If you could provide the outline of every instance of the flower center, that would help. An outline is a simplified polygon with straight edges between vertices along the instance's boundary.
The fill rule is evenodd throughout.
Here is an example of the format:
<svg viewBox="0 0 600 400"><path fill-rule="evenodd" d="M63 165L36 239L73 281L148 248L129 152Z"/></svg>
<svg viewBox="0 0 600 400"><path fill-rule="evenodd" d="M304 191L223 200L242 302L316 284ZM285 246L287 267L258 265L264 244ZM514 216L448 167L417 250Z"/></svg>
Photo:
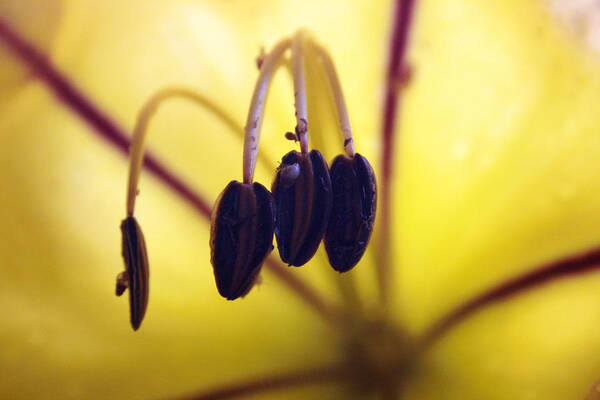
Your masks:
<svg viewBox="0 0 600 400"><path fill-rule="evenodd" d="M350 370L348 376L359 391L369 393L379 393L387 396L392 395L396 396L401 388L402 383L413 368L415 358L413 356L414 343L407 334L392 326L383 319L373 319L365 318L353 320L348 324L348 328L342 340L342 348L344 352L346 365Z"/></svg>

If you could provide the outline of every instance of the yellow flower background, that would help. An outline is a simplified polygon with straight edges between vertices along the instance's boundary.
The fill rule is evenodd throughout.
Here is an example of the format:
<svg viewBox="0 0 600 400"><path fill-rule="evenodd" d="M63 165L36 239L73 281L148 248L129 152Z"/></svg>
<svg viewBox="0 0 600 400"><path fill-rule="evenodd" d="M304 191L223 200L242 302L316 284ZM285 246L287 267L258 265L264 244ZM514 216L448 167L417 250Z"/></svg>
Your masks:
<svg viewBox="0 0 600 400"><path fill-rule="evenodd" d="M166 398L239 380L341 361L338 333L266 270L261 283L245 299L227 303L217 294L209 258L207 221L151 175L143 175L136 214L145 232L151 266L151 295L145 322L136 334L130 330L126 300L114 297L114 277L123 269L118 226L124 216L127 160L98 137L0 44L0 398L142 399ZM417 5L408 59L413 68L412 80L404 92L395 155L391 234L393 268L391 322L415 337L453 308L489 287L547 262L600 244L600 57L557 22L542 0L422 0ZM188 86L209 96L243 124L257 72L254 62L261 46L270 46L299 27L308 27L336 60L353 124L357 149L379 169L382 96L393 5L391 1L310 1L8 0L0 3L0 17L42 49L65 74L126 129L131 129L141 105L155 91L169 85ZM486 308L447 333L414 365L403 386L403 399L583 399L600 375L600 275L590 273L552 282ZM211 115L184 101L174 100L162 107L150 127L149 148L211 202L230 179L241 179L241 142ZM292 146L282 135L295 125L291 81L283 70L274 80L260 148L274 163ZM312 143L321 145L328 160L343 149L321 84L312 75L310 89ZM321 250L313 262L291 272L315 286L327 298L343 303L338 282L350 280L328 268ZM352 274L365 309L372 310L378 302L375 274L375 242ZM340 398L349 394L347 385L334 383L263 395L279 398ZM259 163L256 180L269 186L274 171Z"/></svg>

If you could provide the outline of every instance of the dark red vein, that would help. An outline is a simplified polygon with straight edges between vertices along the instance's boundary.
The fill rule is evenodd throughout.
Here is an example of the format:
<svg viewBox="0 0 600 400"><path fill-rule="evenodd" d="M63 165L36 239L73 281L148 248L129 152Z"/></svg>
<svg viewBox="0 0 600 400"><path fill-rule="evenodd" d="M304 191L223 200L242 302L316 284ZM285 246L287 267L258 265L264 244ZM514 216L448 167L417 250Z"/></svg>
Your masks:
<svg viewBox="0 0 600 400"><path fill-rule="evenodd" d="M230 399L242 396L247 396L258 393L263 393L295 387L327 383L332 383L343 380L347 375L346 370L337 365L332 367L323 367L310 370L300 371L267 376L252 380L236 383L232 383L210 390L200 393L187 395L179 398L182 400L219 400Z"/></svg>
<svg viewBox="0 0 600 400"><path fill-rule="evenodd" d="M390 196L392 189L392 170L394 163L394 153L397 121L400 104L400 92L403 82L407 79L409 69L405 60L408 46L410 30L414 12L416 0L396 0L386 77L382 127L382 173L380 189L380 215L379 222L380 226L379 237L378 277L383 304L388 303L389 291L389 284L391 280L390 239Z"/></svg>
<svg viewBox="0 0 600 400"><path fill-rule="evenodd" d="M94 104L60 72L46 56L29 43L8 25L4 20L0 18L0 37L21 61L26 64L36 73L36 77L45 82L55 95L59 99L75 112L94 129L97 134L120 150L123 154L128 154L129 144L129 137L109 116ZM211 209L207 202L189 188L154 157L148 154L144 161L144 166L191 204L206 217L210 217Z"/></svg>
<svg viewBox="0 0 600 400"><path fill-rule="evenodd" d="M538 267L522 275L510 279L470 299L437 321L426 331L421 340L421 348L426 348L459 323L486 307L494 303L511 298L524 292L561 278L569 277L594 271L600 268L600 247L591 250L564 258Z"/></svg>
<svg viewBox="0 0 600 400"><path fill-rule="evenodd" d="M94 132L124 154L128 154L130 142L129 135L106 113L97 106L60 71L46 56L11 28L7 22L0 17L0 40L6 44L11 51L41 79L62 102L92 127ZM270 257L265 265L274 275L329 321L339 321L337 308L332 306L319 295L317 291L302 280L290 273L282 263ZM211 206L202 196L191 189L178 177L152 155L146 154L144 161L144 166L166 185L196 209L204 217L210 221Z"/></svg>

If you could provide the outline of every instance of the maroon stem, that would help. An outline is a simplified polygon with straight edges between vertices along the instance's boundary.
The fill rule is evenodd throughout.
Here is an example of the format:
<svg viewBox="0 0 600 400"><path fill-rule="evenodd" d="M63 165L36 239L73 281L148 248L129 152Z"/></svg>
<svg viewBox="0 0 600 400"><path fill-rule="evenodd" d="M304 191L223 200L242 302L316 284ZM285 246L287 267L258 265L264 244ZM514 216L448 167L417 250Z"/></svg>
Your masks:
<svg viewBox="0 0 600 400"><path fill-rule="evenodd" d="M47 57L30 44L8 25L4 20L0 17L0 38L19 59L36 73L36 76L48 85L56 96L93 128L96 133L127 155L130 142L128 135L104 112L95 105L58 70ZM185 199L204 216L210 217L211 208L206 201L188 187L177 177L172 173L152 155L145 155L144 166Z"/></svg>
<svg viewBox="0 0 600 400"><path fill-rule="evenodd" d="M35 72L37 77L43 81L62 102L92 127L92 131L111 144L125 155L129 153L130 138L120 126L106 113L98 107L80 90L42 53L13 30L9 26L4 20L0 17L0 38L20 60ZM278 278L329 321L339 321L337 309L324 300L317 292L304 281L290 273L282 263L270 257L264 265ZM201 215L210 220L211 206L202 196L191 189L178 177L152 155L146 154L144 161L144 166L166 185L193 206Z"/></svg>
<svg viewBox="0 0 600 400"><path fill-rule="evenodd" d="M343 380L347 376L347 371L338 365L331 367L324 367L316 369L267 376L253 380L232 384L230 383L221 387L195 394L190 394L180 398L182 400L217 400L230 399L242 396L247 396L258 393L262 393L294 387L334 382Z"/></svg>
<svg viewBox="0 0 600 400"><path fill-rule="evenodd" d="M409 39L410 29L415 7L416 0L396 0L386 79L382 131L382 167L380 213L379 223L380 223L378 258L378 277L382 301L385 305L389 299L389 284L391 280L390 239L390 197L392 189L392 168L394 164L394 155L395 137L400 101L400 91L407 78L408 67L405 60Z"/></svg>
<svg viewBox="0 0 600 400"><path fill-rule="evenodd" d="M557 260L538 267L524 274L510 279L476 296L464 303L436 322L429 328L420 340L420 348L424 349L432 344L444 334L459 323L489 305L513 297L526 291L558 279L590 272L600 268L600 246L588 251Z"/></svg>

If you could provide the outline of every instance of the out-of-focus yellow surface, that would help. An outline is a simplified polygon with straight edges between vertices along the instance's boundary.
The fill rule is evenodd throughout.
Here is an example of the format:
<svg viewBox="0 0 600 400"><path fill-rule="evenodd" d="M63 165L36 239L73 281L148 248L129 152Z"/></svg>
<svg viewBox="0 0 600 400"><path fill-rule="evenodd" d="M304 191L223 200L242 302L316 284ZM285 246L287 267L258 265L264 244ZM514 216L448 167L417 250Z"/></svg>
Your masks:
<svg viewBox="0 0 600 400"><path fill-rule="evenodd" d="M404 172L395 194L399 207L395 219L399 232L396 254L401 261L397 302L402 318L411 329L419 332L438 316L487 287L557 257L600 244L600 66L598 56L560 28L539 1L496 1L423 2L418 15L413 60L418 68L411 89L406 93L401 158L397 171ZM594 274L554 283L487 310L461 326L440 343L422 369L423 379L409 390L408 398L485 399L582 399L600 374L600 337L594 332L600 321L600 275Z"/></svg>
<svg viewBox="0 0 600 400"><path fill-rule="evenodd" d="M0 398L47 398L161 398L242 378L338 360L335 334L269 273L246 299L229 303L217 295L209 261L207 222L151 176L143 175L136 213L146 237L151 265L151 295L147 316L139 332L130 332L125 298L114 298L114 277L122 268L118 225L124 215L126 160L96 136L0 48ZM418 4L410 57L415 73L403 101L393 200L393 248L396 261L393 319L415 333L473 294L538 264L600 243L600 66L599 57L559 25L540 1L422 0ZM379 120L391 2L354 1L62 1L9 0L0 4L0 15L47 52L57 65L122 125L131 130L139 107L152 92L167 85L185 85L208 94L243 123L257 71L253 61L261 48L305 25L331 52L339 70L355 132L357 149L379 167ZM482 312L453 331L426 355L405 387L409 399L583 399L600 374L600 275L591 274L549 285ZM229 180L241 178L241 144L210 116L184 101L173 101L160 110L151 127L149 147L212 202ZM282 135L294 125L290 77L283 71L275 77L260 148L275 161L293 146ZM313 262L292 272L314 284L323 294L339 300L333 274L320 253ZM332 123L318 78L309 67L312 134L331 131ZM366 303L375 304L373 246L354 273ZM297 398L341 396L336 385L293 391ZM340 150L333 138L315 137L311 143L324 145L327 160ZM274 172L258 167L257 180L268 185Z"/></svg>

